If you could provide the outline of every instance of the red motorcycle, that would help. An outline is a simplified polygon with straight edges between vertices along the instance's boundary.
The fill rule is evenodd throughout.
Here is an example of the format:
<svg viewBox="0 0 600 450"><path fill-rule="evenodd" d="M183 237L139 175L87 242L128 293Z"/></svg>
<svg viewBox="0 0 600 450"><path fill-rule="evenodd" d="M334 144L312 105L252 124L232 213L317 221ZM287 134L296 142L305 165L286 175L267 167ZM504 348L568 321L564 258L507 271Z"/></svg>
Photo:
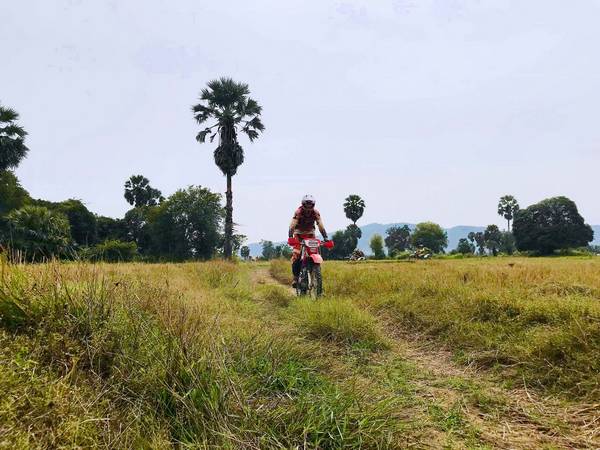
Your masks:
<svg viewBox="0 0 600 450"><path fill-rule="evenodd" d="M321 296L323 292L322 276L321 271L321 265L323 261L320 248L322 246L328 249L332 249L334 245L333 241L321 241L315 238L308 238L300 240L296 238L288 238L288 244L293 247L300 245L301 270L296 288L296 292L298 296L310 295L316 298Z"/></svg>

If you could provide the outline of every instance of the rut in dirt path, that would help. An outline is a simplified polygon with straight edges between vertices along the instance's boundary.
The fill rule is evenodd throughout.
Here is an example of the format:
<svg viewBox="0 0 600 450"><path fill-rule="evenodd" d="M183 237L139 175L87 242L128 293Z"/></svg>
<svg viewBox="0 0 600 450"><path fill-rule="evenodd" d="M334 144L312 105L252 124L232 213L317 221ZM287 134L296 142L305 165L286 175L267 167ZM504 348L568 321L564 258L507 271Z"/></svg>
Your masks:
<svg viewBox="0 0 600 450"><path fill-rule="evenodd" d="M484 370L458 364L452 360L452 352L443 349L426 337L409 334L388 317L375 315L382 331L391 343L389 351L414 365L419 375L415 381L421 397L431 399L431 403L445 406L449 424L451 412L455 412L477 430L479 439L493 448L600 448L600 405L580 404L566 404L554 398L544 398L526 388L507 389L502 387L500 378ZM254 283L261 284L285 286L272 277L267 267L255 267L252 273ZM441 442L423 442L424 446L436 447ZM293 288L286 286L291 294L296 295Z"/></svg>

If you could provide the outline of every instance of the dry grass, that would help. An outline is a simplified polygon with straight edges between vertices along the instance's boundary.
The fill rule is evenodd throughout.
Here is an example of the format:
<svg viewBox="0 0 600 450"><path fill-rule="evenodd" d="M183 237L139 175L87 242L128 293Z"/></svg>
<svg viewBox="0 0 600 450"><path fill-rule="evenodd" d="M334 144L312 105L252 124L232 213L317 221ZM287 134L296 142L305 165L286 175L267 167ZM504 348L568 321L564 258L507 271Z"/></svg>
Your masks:
<svg viewBox="0 0 600 450"><path fill-rule="evenodd" d="M0 267L0 416L0 447L41 448L103 447L110 448L401 448L409 447L494 448L585 447L599 441L593 374L598 341L591 325L597 317L595 260L534 260L433 261L422 264L325 264L326 298L317 302L299 299L269 278L267 266L216 262L187 264L50 264ZM529 390L512 391L451 366L444 353L430 353L437 364L400 348L397 337L414 332L430 337L422 342L442 343L463 361L498 367L505 380L525 384ZM576 330L588 343L572 350L569 365L531 354L546 351L540 330L566 339ZM588 404L554 404L535 396L532 386L544 394L566 386ZM289 263L274 263L269 270L281 280L289 281ZM538 373L558 365L570 376L552 379Z"/></svg>
<svg viewBox="0 0 600 450"><path fill-rule="evenodd" d="M600 263L600 259L550 258L529 259L521 258L488 258L450 261L439 260L408 263L383 264L374 262L356 265L327 262L324 266L325 289L329 296L353 300L355 304L391 318L403 332L423 333L447 345L464 362L499 369L507 379L544 391L596 401L600 398ZM290 265L276 261L270 270L277 279L286 280Z"/></svg>
<svg viewBox="0 0 600 450"><path fill-rule="evenodd" d="M148 448L182 447L270 448L279 447L338 448L343 447L386 448L399 425L390 420L389 402L360 402L361 394L351 386L340 385L329 378L311 352L310 346L292 338L296 326L273 328L265 325L265 305L272 301L285 307L286 293L273 292L260 301L246 266L213 262L200 264L154 265L133 264L97 265L55 263L29 266L1 266L0 295L0 342L2 363L0 381L4 396L0 404L0 444L28 448L69 447Z"/></svg>

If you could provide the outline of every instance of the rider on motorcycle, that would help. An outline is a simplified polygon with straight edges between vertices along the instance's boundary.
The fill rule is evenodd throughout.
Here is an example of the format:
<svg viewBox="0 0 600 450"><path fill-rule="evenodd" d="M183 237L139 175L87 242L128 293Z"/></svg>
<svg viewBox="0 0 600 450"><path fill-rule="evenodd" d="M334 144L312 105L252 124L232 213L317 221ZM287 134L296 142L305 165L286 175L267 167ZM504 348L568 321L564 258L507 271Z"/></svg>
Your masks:
<svg viewBox="0 0 600 450"><path fill-rule="evenodd" d="M298 241L315 237L315 223L317 224L324 241L328 240L326 232L319 212L314 208L315 204L315 198L311 195L307 194L302 199L302 204L295 212L289 228L289 237L298 239ZM302 263L300 258L301 248L300 243L293 245L292 262L292 271L294 279L293 287L296 287L301 270Z"/></svg>

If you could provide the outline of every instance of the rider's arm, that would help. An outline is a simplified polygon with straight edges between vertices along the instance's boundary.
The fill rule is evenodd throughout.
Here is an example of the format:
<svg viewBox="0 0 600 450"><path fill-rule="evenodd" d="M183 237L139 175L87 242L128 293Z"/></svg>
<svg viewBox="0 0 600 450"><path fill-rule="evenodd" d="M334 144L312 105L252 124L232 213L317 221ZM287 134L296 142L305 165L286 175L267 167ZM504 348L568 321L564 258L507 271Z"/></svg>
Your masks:
<svg viewBox="0 0 600 450"><path fill-rule="evenodd" d="M327 240L328 238L327 233L326 231L322 220L320 214L319 214L317 218L317 224L320 232L324 239Z"/></svg>
<svg viewBox="0 0 600 450"><path fill-rule="evenodd" d="M294 216L290 224L289 231L289 237L293 237L294 232L296 227L298 223L298 219Z"/></svg>

